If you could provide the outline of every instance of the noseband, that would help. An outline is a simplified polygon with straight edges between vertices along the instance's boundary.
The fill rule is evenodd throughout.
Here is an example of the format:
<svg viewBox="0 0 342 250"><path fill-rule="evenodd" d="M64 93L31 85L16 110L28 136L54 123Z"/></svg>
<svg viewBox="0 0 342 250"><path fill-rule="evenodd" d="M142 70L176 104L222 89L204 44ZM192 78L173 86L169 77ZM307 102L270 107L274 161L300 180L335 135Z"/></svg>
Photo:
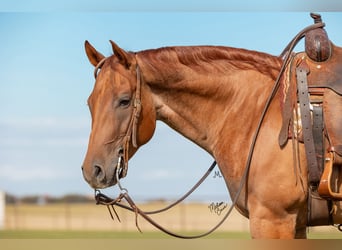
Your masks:
<svg viewBox="0 0 342 250"><path fill-rule="evenodd" d="M137 140L137 132L139 119L141 111L141 79L140 68L138 64L136 64L136 88L135 95L133 101L133 108L130 121L127 128L123 141L122 145L118 151L118 161L116 165L116 173L117 181L120 186L119 179L124 178L127 174L128 169L129 151L130 142L132 142L133 147L136 148L138 147ZM96 80L98 72L108 58L109 57L105 57L97 64L94 71L94 76ZM113 140L109 141L104 144L109 144L115 141Z"/></svg>

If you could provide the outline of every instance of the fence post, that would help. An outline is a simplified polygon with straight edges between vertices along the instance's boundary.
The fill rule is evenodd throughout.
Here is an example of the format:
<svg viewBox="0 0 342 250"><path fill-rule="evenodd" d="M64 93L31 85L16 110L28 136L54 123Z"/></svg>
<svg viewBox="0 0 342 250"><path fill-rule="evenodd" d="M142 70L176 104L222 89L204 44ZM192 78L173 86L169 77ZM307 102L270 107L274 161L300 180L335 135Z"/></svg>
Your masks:
<svg viewBox="0 0 342 250"><path fill-rule="evenodd" d="M5 219L5 194L4 192L0 190L0 230L4 229Z"/></svg>

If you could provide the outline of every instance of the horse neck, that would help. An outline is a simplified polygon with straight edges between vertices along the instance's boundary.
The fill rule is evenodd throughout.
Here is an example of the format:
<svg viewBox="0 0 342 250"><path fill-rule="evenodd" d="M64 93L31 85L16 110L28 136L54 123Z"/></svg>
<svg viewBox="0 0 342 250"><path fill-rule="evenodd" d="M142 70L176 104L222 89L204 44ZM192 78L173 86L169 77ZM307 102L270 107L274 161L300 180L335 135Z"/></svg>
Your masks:
<svg viewBox="0 0 342 250"><path fill-rule="evenodd" d="M228 59L221 58L205 63L205 59L195 62L188 58L188 62L182 61L176 52L153 51L147 56L143 52L138 58L138 62L141 69L144 81L150 88L155 106L157 118L207 151L212 154L218 142L223 136L228 137L233 136L238 127L240 133L248 137L250 133L250 128L254 126L256 115L260 113L263 104L267 97L269 82L273 82L274 75L254 70L255 65L242 70L232 65ZM194 47L193 49L201 50L209 47ZM277 64L273 71L278 69ZM219 48L225 50L228 48Z"/></svg>

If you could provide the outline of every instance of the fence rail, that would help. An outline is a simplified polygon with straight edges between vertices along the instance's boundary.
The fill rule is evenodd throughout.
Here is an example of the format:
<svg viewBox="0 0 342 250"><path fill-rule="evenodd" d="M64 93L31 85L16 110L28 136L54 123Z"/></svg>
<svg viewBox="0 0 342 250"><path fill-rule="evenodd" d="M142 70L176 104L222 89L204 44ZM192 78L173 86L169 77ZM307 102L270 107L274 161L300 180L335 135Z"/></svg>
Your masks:
<svg viewBox="0 0 342 250"><path fill-rule="evenodd" d="M46 230L50 229L53 230L57 229L64 230L110 230L131 231L136 230L134 214L119 208L116 210L122 222L111 220L110 216L105 206L97 206L93 204L75 204L66 203L62 204L56 204L36 205L20 204L6 205L4 229L13 230L33 229ZM184 203L160 215L155 215L154 218L168 229L182 231L207 230L213 226L224 216L224 211L229 208L222 204ZM249 231L248 220L235 211L231 215L219 230L226 231ZM150 202L152 203L140 204L141 208L148 211L163 207L168 203L161 202ZM147 231L155 230L154 227L147 223L143 218L139 217L138 222L142 230Z"/></svg>

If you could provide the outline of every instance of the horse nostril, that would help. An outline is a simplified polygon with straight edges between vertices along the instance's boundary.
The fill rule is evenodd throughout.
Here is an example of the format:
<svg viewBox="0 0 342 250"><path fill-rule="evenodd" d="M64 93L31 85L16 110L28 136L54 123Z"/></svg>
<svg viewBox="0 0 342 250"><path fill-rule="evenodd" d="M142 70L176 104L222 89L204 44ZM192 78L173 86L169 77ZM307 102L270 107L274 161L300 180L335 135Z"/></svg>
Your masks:
<svg viewBox="0 0 342 250"><path fill-rule="evenodd" d="M102 183L105 182L105 173L102 168L102 167L98 165L94 165L94 170L93 175L96 179L98 183Z"/></svg>
<svg viewBox="0 0 342 250"><path fill-rule="evenodd" d="M123 155L124 151L122 147L121 146L118 150L118 154L119 156Z"/></svg>
<svg viewBox="0 0 342 250"><path fill-rule="evenodd" d="M102 168L97 165L95 165L94 168L94 176L96 176L96 177L101 174L102 170L100 169Z"/></svg>

